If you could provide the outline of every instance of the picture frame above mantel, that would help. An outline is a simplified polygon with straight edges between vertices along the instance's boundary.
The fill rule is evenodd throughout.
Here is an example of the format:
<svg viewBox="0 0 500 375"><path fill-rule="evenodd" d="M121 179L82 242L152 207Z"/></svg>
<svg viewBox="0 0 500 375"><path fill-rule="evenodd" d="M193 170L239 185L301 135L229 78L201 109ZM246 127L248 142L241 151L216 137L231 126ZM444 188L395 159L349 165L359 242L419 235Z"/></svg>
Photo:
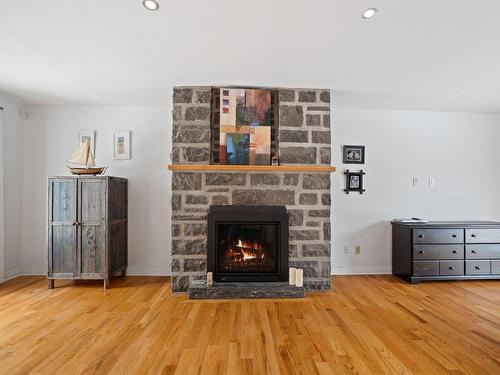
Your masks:
<svg viewBox="0 0 500 375"><path fill-rule="evenodd" d="M236 171L251 172L255 171L260 172L307 172L328 173L332 173L336 171L336 167L325 165L280 165L276 166L270 165L230 165L202 164L168 164L167 168L172 171Z"/></svg>

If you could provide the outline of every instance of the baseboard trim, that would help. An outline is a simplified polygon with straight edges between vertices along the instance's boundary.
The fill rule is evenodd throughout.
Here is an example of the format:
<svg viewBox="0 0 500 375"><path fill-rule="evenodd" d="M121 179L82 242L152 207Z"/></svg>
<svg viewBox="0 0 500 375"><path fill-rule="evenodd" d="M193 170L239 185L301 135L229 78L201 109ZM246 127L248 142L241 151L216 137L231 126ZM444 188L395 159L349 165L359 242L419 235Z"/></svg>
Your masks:
<svg viewBox="0 0 500 375"><path fill-rule="evenodd" d="M127 275L132 276L169 276L172 274L171 273L169 268L156 267L128 267L126 273Z"/></svg>
<svg viewBox="0 0 500 375"><path fill-rule="evenodd" d="M21 276L21 273L19 269L14 269L4 272L4 275L3 282L10 280L19 276Z"/></svg>
<svg viewBox="0 0 500 375"><path fill-rule="evenodd" d="M332 275L364 275L385 274L392 274L392 267L388 266L354 266L352 267L336 267L332 268Z"/></svg>
<svg viewBox="0 0 500 375"><path fill-rule="evenodd" d="M45 267L23 267L23 270L22 275L47 275L47 268Z"/></svg>

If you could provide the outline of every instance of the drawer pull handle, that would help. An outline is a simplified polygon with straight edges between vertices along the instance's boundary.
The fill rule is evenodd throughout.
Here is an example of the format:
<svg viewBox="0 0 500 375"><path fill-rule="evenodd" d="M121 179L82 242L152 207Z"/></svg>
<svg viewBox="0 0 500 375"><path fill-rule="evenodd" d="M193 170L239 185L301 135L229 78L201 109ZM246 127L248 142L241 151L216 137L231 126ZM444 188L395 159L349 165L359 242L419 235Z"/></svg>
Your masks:
<svg viewBox="0 0 500 375"><path fill-rule="evenodd" d="M453 238L457 238L457 235L455 234L452 235Z"/></svg>
<svg viewBox="0 0 500 375"><path fill-rule="evenodd" d="M476 250L471 250L471 251L472 254L476 254L477 253Z"/></svg>
<svg viewBox="0 0 500 375"><path fill-rule="evenodd" d="M419 253L419 254L423 254L426 252L424 250L420 250Z"/></svg>
<svg viewBox="0 0 500 375"><path fill-rule="evenodd" d="M424 238L424 235L423 234L419 234L418 237L420 238Z"/></svg>
<svg viewBox="0 0 500 375"><path fill-rule="evenodd" d="M471 237L474 238L477 236L475 234L471 234Z"/></svg>
<svg viewBox="0 0 500 375"><path fill-rule="evenodd" d="M476 271L477 270L480 270L480 267L479 266L475 266Z"/></svg>
<svg viewBox="0 0 500 375"><path fill-rule="evenodd" d="M458 251L457 250L453 250L452 253L454 254L458 254Z"/></svg>
<svg viewBox="0 0 500 375"><path fill-rule="evenodd" d="M455 270L455 267L450 266L449 269L450 270Z"/></svg>

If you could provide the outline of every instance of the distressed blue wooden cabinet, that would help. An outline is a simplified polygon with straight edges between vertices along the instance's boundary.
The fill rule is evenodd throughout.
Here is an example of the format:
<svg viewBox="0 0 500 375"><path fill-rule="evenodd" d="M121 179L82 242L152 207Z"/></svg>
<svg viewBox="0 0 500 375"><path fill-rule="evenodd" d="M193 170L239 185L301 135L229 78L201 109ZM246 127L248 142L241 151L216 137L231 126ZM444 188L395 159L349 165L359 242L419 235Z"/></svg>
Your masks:
<svg viewBox="0 0 500 375"><path fill-rule="evenodd" d="M118 274L125 274L127 266L128 236L128 183L126 179L113 177L84 176L82 177L49 177L48 182L48 272L49 288L53 288L55 279L90 279L103 280L105 289L109 287L109 277Z"/></svg>

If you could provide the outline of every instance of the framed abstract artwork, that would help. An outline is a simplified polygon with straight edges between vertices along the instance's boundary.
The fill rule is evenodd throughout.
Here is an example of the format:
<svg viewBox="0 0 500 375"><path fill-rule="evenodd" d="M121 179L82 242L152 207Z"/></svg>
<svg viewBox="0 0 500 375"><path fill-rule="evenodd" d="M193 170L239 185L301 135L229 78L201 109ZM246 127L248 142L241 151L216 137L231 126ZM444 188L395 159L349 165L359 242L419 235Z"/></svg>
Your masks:
<svg viewBox="0 0 500 375"><path fill-rule="evenodd" d="M363 187L363 176L366 174L362 171L364 170L357 171L353 171L346 170L344 173L346 181L346 188L343 190L348 194L351 192L357 192L361 194L366 191Z"/></svg>
<svg viewBox="0 0 500 375"><path fill-rule="evenodd" d="M344 145L343 148L343 163L346 164L364 164L365 162L365 146L353 145Z"/></svg>

